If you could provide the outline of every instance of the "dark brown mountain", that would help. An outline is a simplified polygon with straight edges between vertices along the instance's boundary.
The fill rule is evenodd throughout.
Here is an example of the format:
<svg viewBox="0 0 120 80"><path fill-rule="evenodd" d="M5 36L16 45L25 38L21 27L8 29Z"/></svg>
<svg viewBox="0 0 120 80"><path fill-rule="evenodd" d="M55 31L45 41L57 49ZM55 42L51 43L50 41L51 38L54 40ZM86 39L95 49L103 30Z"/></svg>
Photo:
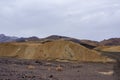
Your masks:
<svg viewBox="0 0 120 80"><path fill-rule="evenodd" d="M104 40L100 42L100 45L112 46L116 46L120 45L120 38L109 38L111 39Z"/></svg>
<svg viewBox="0 0 120 80"><path fill-rule="evenodd" d="M38 37L34 36L33 37L23 38L24 37L16 39L15 41L17 42L21 42L34 41L39 41L40 39Z"/></svg>

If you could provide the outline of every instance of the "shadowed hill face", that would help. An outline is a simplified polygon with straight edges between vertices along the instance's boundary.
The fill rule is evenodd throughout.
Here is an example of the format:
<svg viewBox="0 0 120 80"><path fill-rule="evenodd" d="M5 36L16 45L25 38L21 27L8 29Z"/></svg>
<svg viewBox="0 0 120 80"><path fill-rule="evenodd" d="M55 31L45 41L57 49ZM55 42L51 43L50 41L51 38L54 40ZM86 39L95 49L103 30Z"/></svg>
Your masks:
<svg viewBox="0 0 120 80"><path fill-rule="evenodd" d="M88 62L105 62L110 61L112 60L108 58L100 55L100 54L95 51L89 49L83 46L76 43L70 41L60 40L56 40L54 41L42 43L4 43L0 44L0 56L3 57L3 56L6 57L11 57L27 59L35 59L46 60L63 61L71 61Z"/></svg>
<svg viewBox="0 0 120 80"><path fill-rule="evenodd" d="M91 45L95 46L99 46L99 42L90 40L80 40L81 42Z"/></svg>

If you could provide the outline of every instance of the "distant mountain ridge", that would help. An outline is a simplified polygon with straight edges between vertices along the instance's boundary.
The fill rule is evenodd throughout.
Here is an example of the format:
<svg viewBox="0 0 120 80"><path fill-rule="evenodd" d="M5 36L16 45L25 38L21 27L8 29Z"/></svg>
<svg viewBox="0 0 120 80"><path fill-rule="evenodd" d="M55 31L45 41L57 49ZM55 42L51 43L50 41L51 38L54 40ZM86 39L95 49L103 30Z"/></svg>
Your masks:
<svg viewBox="0 0 120 80"><path fill-rule="evenodd" d="M13 42L11 41L17 42L21 42L34 41L32 42L36 41L40 42L39 41L45 42L43 41L50 41L57 40L61 39L70 41L81 44L82 45L92 49L93 48L100 45L111 46L113 46L120 45L120 38L112 38L104 40L99 42L97 41L87 40L83 40L69 37L56 35L52 35L44 38L39 38L35 36L30 37L26 38L24 37L19 38L17 37L7 36L3 34L0 34L0 42Z"/></svg>
<svg viewBox="0 0 120 80"><path fill-rule="evenodd" d="M10 42L15 40L19 38L17 37L7 36L3 34L0 34L0 42Z"/></svg>
<svg viewBox="0 0 120 80"><path fill-rule="evenodd" d="M116 45L114 46L120 45L120 38L109 38L111 39L104 40L100 42L101 45L112 46Z"/></svg>
<svg viewBox="0 0 120 80"><path fill-rule="evenodd" d="M21 42L34 41L39 41L40 39L38 37L34 36L33 37L25 38L22 37L15 40L17 42Z"/></svg>
<svg viewBox="0 0 120 80"><path fill-rule="evenodd" d="M34 36L26 38L24 37L19 37L21 38L12 36L7 36L3 34L0 34L0 42L20 42L33 41L38 41L40 39L38 37Z"/></svg>

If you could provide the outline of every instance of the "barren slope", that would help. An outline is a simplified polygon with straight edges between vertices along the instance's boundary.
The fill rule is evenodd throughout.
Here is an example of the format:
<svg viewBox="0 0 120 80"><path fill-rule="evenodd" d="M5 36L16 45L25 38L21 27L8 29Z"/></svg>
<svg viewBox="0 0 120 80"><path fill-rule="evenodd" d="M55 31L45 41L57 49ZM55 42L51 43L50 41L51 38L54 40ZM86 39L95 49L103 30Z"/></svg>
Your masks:
<svg viewBox="0 0 120 80"><path fill-rule="evenodd" d="M6 56L18 58L29 59L33 59L48 60L65 61L78 61L95 62L105 62L110 61L112 60L104 56L102 56L97 52L84 47L84 46L78 44L70 41L61 40L57 40L55 41L48 42L42 43L1 43L0 46L0 55L1 57L5 56L6 58Z"/></svg>
<svg viewBox="0 0 120 80"><path fill-rule="evenodd" d="M120 52L120 46L100 46L94 49L101 51L102 51L115 52Z"/></svg>

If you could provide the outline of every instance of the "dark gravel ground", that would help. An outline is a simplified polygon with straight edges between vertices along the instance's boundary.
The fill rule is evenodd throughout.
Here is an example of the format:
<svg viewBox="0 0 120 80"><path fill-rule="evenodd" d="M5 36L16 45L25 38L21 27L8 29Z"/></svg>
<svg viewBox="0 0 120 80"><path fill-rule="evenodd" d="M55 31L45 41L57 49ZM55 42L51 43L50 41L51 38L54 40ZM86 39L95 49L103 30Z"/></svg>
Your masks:
<svg viewBox="0 0 120 80"><path fill-rule="evenodd" d="M43 61L35 60L23 60L19 59L5 58L0 58L0 80L120 80L118 77L120 76L118 74L120 70L116 70L119 68L117 67L116 67L115 63L70 63L54 62ZM114 70L115 72L114 74L110 73L109 75L109 72L113 72ZM105 71L105 75L104 73Z"/></svg>

